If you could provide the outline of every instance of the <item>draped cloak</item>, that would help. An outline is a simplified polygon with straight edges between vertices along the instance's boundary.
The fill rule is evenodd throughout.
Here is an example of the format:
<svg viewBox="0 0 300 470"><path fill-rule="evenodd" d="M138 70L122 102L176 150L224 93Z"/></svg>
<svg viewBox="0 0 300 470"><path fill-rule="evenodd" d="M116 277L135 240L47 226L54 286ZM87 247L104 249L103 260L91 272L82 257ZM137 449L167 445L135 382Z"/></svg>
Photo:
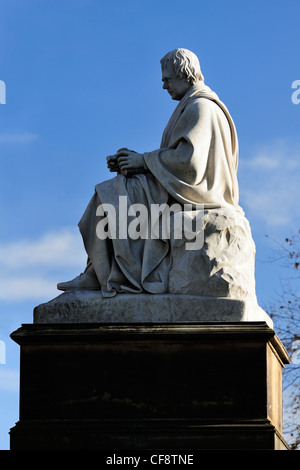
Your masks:
<svg viewBox="0 0 300 470"><path fill-rule="evenodd" d="M147 172L129 177L120 174L110 180L96 185L94 194L79 223L79 227L88 257L88 264L93 266L104 297L114 296L118 292L138 293L143 291L156 294L168 292L168 275L172 260L170 249L170 240L161 237L155 238L148 237L135 239L119 235L119 219L130 206L137 203L142 204L148 208L150 213L151 204L170 204L175 202L182 204L203 205L204 209L231 207L242 212L238 204L239 197L237 176L238 156L238 141L234 123L226 107L212 91L202 81L188 90L175 109L164 131L159 149L143 154ZM117 237L101 239L96 235L97 224L101 218L97 215L97 206L110 203L116 210L115 226ZM120 207L120 196L125 196L126 206Z"/></svg>

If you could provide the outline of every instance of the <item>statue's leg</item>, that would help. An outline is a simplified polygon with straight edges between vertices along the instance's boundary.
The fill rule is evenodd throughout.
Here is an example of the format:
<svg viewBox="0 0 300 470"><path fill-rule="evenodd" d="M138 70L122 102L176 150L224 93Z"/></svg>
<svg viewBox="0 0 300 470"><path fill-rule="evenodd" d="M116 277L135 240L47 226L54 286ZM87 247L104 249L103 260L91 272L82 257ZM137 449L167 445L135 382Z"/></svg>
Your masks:
<svg viewBox="0 0 300 470"><path fill-rule="evenodd" d="M168 272L165 265L169 263L168 255L169 249L168 241L152 238L149 229L149 215L151 211L151 204L167 203L168 194L156 183L142 175L141 176L127 179L122 175L97 185L96 190L79 223L79 227L88 258L88 262L84 273L68 283L59 283L58 288L62 290L79 289L100 289L104 297L114 296L117 292L138 293L145 291L156 293L166 292ZM136 212L140 215L130 213L136 203L140 204ZM138 211L143 207L147 218L142 217ZM109 228L109 234L105 231Z"/></svg>
<svg viewBox="0 0 300 470"><path fill-rule="evenodd" d="M99 272L104 272L108 277L110 269L108 260L105 261L105 256L107 251L106 247L101 244L101 240L98 240L96 236L96 210L99 204L98 198L95 193L88 206L79 223L80 229L87 254L88 255L87 262L84 272L70 281L62 282L57 285L58 289L63 291L80 289L93 290L101 290L101 285L97 275L93 266L99 267L99 263L101 263L102 268ZM99 242L102 246L99 248Z"/></svg>

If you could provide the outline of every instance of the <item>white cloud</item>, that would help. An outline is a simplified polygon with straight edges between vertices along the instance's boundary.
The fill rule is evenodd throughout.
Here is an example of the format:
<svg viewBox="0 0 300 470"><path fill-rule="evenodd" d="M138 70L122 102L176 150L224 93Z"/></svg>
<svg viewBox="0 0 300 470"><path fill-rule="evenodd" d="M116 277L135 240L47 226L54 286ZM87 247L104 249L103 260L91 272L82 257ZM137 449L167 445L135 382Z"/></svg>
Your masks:
<svg viewBox="0 0 300 470"><path fill-rule="evenodd" d="M1 267L0 284L0 300L7 302L19 302L25 300L47 300L59 295L60 291L57 290L57 283L66 280L70 274L74 277L84 270L87 258L83 245L80 234L67 229L55 233L49 233L35 240L21 240L0 245L0 263Z"/></svg>
<svg viewBox="0 0 300 470"><path fill-rule="evenodd" d="M29 143L38 139L38 135L34 133L24 132L22 133L4 133L0 134L0 144L25 144Z"/></svg>
<svg viewBox="0 0 300 470"><path fill-rule="evenodd" d="M253 156L247 160L242 158L240 161L241 166L244 167L265 170L276 170L283 167L289 169L300 168L300 144L290 144L283 140L274 140L276 141L264 144L257 148L253 152Z"/></svg>
<svg viewBox="0 0 300 470"><path fill-rule="evenodd" d="M241 159L240 174L239 178L241 199L245 205L251 212L255 218L263 220L268 226L277 227L288 225L300 218L300 207L298 203L300 199L300 145L290 145L282 141L276 141L264 146L256 151L250 159L246 160Z"/></svg>
<svg viewBox="0 0 300 470"><path fill-rule="evenodd" d="M83 259L85 258L83 244L81 240L80 233L76 234L67 229L57 233L49 233L36 240L20 240L16 242L8 243L0 245L0 258L2 267L15 268L21 268L33 266L56 267L76 267L82 265Z"/></svg>
<svg viewBox="0 0 300 470"><path fill-rule="evenodd" d="M20 391L19 390L19 371L17 370L11 369L4 365L0 365L0 390L16 392Z"/></svg>
<svg viewBox="0 0 300 470"><path fill-rule="evenodd" d="M8 302L17 302L27 300L51 299L59 294L56 286L59 281L54 279L41 278L32 276L33 277L18 277L20 278L9 277L0 279L1 290L0 291L0 300Z"/></svg>
<svg viewBox="0 0 300 470"><path fill-rule="evenodd" d="M279 167L280 163L279 159L274 157L274 156L267 155L262 153L262 154L257 155L246 163L247 167L265 170L269 170L276 169Z"/></svg>

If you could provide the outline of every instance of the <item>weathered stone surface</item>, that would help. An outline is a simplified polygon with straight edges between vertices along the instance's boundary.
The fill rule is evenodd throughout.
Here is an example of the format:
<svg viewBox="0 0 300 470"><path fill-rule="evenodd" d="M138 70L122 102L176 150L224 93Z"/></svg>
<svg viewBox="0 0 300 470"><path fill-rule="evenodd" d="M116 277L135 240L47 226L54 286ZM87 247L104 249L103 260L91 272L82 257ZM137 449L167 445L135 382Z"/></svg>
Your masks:
<svg viewBox="0 0 300 470"><path fill-rule="evenodd" d="M104 298L100 291L79 289L68 291L52 300L35 308L34 313L34 323L41 323L144 322L209 321L265 321L272 327L272 322L265 312L258 306L255 291L255 277L254 273L255 255L255 245L252 238L249 223L242 212L226 208L203 211L203 228L204 244L199 250L187 250L186 246L191 241L184 237L171 240L172 266L169 276L169 294L152 294L146 293L134 294L120 293L116 297Z"/></svg>
<svg viewBox="0 0 300 470"><path fill-rule="evenodd" d="M172 258L172 266L169 276L169 292L223 297L234 299L245 300L252 298L254 302L256 298L255 289L255 245L253 240L249 223L243 213L229 208L204 210L203 219L204 244L199 250L186 250L188 240L184 237L177 240L172 240L171 246Z"/></svg>
<svg viewBox="0 0 300 470"><path fill-rule="evenodd" d="M161 295L137 294L121 294L113 298L103 298L100 291L75 290L66 292L46 303L37 306L34 310L34 323L135 323L191 321L221 321L225 322L248 321L265 321L271 326L270 319L263 310L258 307L243 301L223 298L188 295L165 294Z"/></svg>

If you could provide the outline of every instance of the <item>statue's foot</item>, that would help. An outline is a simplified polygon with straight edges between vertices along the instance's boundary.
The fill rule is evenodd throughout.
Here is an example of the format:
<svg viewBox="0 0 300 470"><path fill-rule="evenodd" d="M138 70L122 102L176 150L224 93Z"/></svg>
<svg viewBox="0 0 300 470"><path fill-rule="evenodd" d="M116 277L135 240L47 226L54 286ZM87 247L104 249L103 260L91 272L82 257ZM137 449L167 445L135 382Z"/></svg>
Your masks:
<svg viewBox="0 0 300 470"><path fill-rule="evenodd" d="M64 282L57 284L57 289L63 291L80 289L93 290L100 290L100 285L97 279L95 274L92 270L88 270L70 281Z"/></svg>

